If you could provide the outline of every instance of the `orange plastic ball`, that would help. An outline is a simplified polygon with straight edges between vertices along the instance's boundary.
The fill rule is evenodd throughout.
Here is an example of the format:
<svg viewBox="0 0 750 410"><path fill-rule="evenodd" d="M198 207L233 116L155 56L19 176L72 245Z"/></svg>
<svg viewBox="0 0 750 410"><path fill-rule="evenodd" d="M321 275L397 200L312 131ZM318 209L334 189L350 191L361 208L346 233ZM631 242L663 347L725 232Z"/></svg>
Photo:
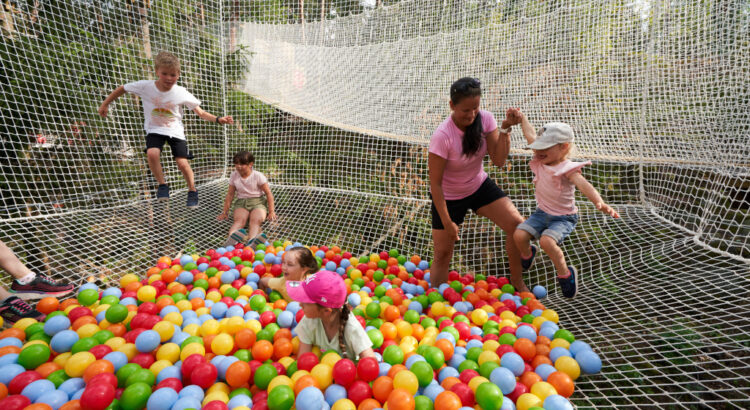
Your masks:
<svg viewBox="0 0 750 410"><path fill-rule="evenodd" d="M415 400L413 394L404 389L394 389L390 394L386 402L389 410L414 410L416 405Z"/></svg>
<svg viewBox="0 0 750 410"><path fill-rule="evenodd" d="M36 308L40 313L48 314L52 312L57 310L60 304L57 298L53 297L45 297L38 301Z"/></svg>
<svg viewBox="0 0 750 410"><path fill-rule="evenodd" d="M518 338L513 345L514 350L527 362L529 362L537 355L536 349L536 345L531 340L524 338Z"/></svg>
<svg viewBox="0 0 750 410"><path fill-rule="evenodd" d="M235 338L235 345L240 349L247 349L251 347L255 344L256 338L255 331L254 333L251 329L243 328L236 333Z"/></svg>
<svg viewBox="0 0 750 410"><path fill-rule="evenodd" d="M261 340L256 342L253 346L251 350L253 359L263 362L271 358L273 354L274 350L273 346L269 341L265 340Z"/></svg>
<svg viewBox="0 0 750 410"><path fill-rule="evenodd" d="M549 375L546 381L554 387L558 394L564 397L569 397L573 394L574 390L574 382L571 377L567 374L560 371L556 371Z"/></svg>
<svg viewBox="0 0 750 410"><path fill-rule="evenodd" d="M530 371L528 371L523 373L519 379L519 381L523 384L529 389L536 383L542 381L542 378L536 372Z"/></svg>
<svg viewBox="0 0 750 410"><path fill-rule="evenodd" d="M434 410L458 410L462 407L462 403L460 397L456 393L446 390L437 395L434 404Z"/></svg>
<svg viewBox="0 0 750 410"><path fill-rule="evenodd" d="M385 376L380 376L373 382L372 387L373 397L381 403L385 403L393 390L393 381L391 377Z"/></svg>

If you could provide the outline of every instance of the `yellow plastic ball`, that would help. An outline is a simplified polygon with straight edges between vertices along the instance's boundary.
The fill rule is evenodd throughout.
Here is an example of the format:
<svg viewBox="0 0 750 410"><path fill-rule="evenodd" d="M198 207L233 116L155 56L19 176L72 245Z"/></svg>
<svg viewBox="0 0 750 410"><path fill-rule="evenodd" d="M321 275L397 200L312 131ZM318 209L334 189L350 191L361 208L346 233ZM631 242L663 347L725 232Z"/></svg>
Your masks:
<svg viewBox="0 0 750 410"><path fill-rule="evenodd" d="M24 330L29 326L38 322L36 319L32 318L23 318L19 320L13 325L13 328L17 328L23 330Z"/></svg>
<svg viewBox="0 0 750 410"><path fill-rule="evenodd" d="M198 354L205 357L205 350L204 346L199 343L190 343L181 351L180 355L180 359L184 361L188 357L193 354Z"/></svg>
<svg viewBox="0 0 750 410"><path fill-rule="evenodd" d="M156 353L156 360L165 360L174 363L178 361L180 357L180 346L175 343L166 343L159 347Z"/></svg>
<svg viewBox="0 0 750 410"><path fill-rule="evenodd" d="M288 386L288 387L292 388L294 387L294 383L291 378L288 377L284 375L281 375L274 377L269 384L267 388L267 391L271 391L276 387L282 385Z"/></svg>
<svg viewBox="0 0 750 410"><path fill-rule="evenodd" d="M171 339L174 334L175 330L175 324L169 321L163 320L158 322L154 325L153 330L159 334L161 342L163 343Z"/></svg>
<svg viewBox="0 0 750 410"><path fill-rule="evenodd" d="M126 274L121 277L120 282L120 288L124 288L131 283L139 281L139 277L133 274Z"/></svg>
<svg viewBox="0 0 750 410"><path fill-rule="evenodd" d="M507 320L503 320L499 323L499 327L502 328L504 327L517 328L517 324L514 321L506 319Z"/></svg>
<svg viewBox="0 0 750 410"><path fill-rule="evenodd" d="M357 406L354 403L354 402L348 399L341 399L337 401L336 401L332 407L331 406L331 410L357 410Z"/></svg>
<svg viewBox="0 0 750 410"><path fill-rule="evenodd" d="M228 395L231 391L232 390L230 386L223 382L217 382L208 388L206 392L207 394L217 392L222 392Z"/></svg>
<svg viewBox="0 0 750 410"><path fill-rule="evenodd" d="M164 369L173 365L173 362L172 362L168 360L156 360L149 368L149 370L155 375L153 376L158 376L160 372Z"/></svg>
<svg viewBox="0 0 750 410"><path fill-rule="evenodd" d="M191 303L187 300L179 300L175 305L181 313L188 310L192 310L193 307Z"/></svg>
<svg viewBox="0 0 750 410"><path fill-rule="evenodd" d="M305 370L297 370L291 377L292 382L295 383L302 377L306 375L310 375L310 372L309 372Z"/></svg>
<svg viewBox="0 0 750 410"><path fill-rule="evenodd" d="M233 316L235 317L228 318L226 323L224 327L224 331L229 334L234 335L245 327L245 323L244 319L240 316Z"/></svg>
<svg viewBox="0 0 750 410"><path fill-rule="evenodd" d="M279 363L283 365L284 367L288 369L291 364L295 362L295 361L292 357L286 356L279 359Z"/></svg>
<svg viewBox="0 0 750 410"><path fill-rule="evenodd" d="M216 291L211 291L206 295L206 299L214 302L218 302L221 298L222 296L220 292Z"/></svg>
<svg viewBox="0 0 750 410"><path fill-rule="evenodd" d="M502 311L499 316L501 320L510 320L515 322L517 317L513 312L509 311Z"/></svg>
<svg viewBox="0 0 750 410"><path fill-rule="evenodd" d="M341 360L341 356L337 353L333 352L326 354L319 362L325 364L333 368L334 364L340 360Z"/></svg>
<svg viewBox="0 0 750 410"><path fill-rule="evenodd" d="M110 347L113 351L117 350L122 346L127 343L125 339L121 337L113 337L109 339L104 343L104 344Z"/></svg>
<svg viewBox="0 0 750 410"><path fill-rule="evenodd" d="M363 275L361 271L360 270L355 268L355 269L350 270L349 274L349 278L352 280L354 280L361 279Z"/></svg>
<svg viewBox="0 0 750 410"><path fill-rule="evenodd" d="M325 390L332 382L332 367L328 365L323 363L319 363L312 368L310 374L315 380L318 384L318 386L321 390Z"/></svg>
<svg viewBox="0 0 750 410"><path fill-rule="evenodd" d="M253 269L248 267L244 267L240 272L240 274L242 278L247 278L252 272L253 274ZM244 287L248 285L243 285L240 289L240 294L244 294L242 292L242 287ZM249 285L248 287L252 289Z"/></svg>
<svg viewBox="0 0 750 410"><path fill-rule="evenodd" d="M197 316L202 316L206 314L210 314L210 309L206 307L201 307L195 310Z"/></svg>
<svg viewBox="0 0 750 410"><path fill-rule="evenodd" d="M556 338L551 341L549 345L550 349L554 349L556 347L562 347L569 350L570 344L571 343L564 339L560 338Z"/></svg>
<svg viewBox="0 0 750 410"><path fill-rule="evenodd" d="M483 325L487 322L488 318L488 316L487 312L481 309L475 309L471 314L471 319L474 324L478 326L482 326Z"/></svg>
<svg viewBox="0 0 750 410"><path fill-rule="evenodd" d="M533 384L530 390L530 393L535 395L544 401L546 397L557 394L556 388L549 383L542 381L540 381Z"/></svg>
<svg viewBox="0 0 750 410"><path fill-rule="evenodd" d="M430 309L431 314L437 317L443 316L445 313L445 305L441 302L436 302L434 303L433 303Z"/></svg>
<svg viewBox="0 0 750 410"><path fill-rule="evenodd" d="M472 390L472 391L476 392L477 388L482 384L490 381L486 378L481 376L475 376L470 380L468 385Z"/></svg>
<svg viewBox="0 0 750 410"><path fill-rule="evenodd" d="M239 288L239 292L241 296L244 296L249 297L254 291L254 290L251 286L247 285L244 285ZM250 270L250 273L252 273L252 269L247 268L245 268ZM243 269L244 273L245 269Z"/></svg>
<svg viewBox="0 0 750 410"><path fill-rule="evenodd" d="M152 286L146 285L139 288L136 293L138 300L142 302L154 301L157 293L156 289Z"/></svg>
<svg viewBox="0 0 750 410"><path fill-rule="evenodd" d="M262 326L260 322L256 319L252 319L245 322L245 327L251 330L256 333L256 334L262 330Z"/></svg>
<svg viewBox="0 0 750 410"><path fill-rule="evenodd" d="M400 320L396 325L398 337L402 339L408 337L410 337L413 333L413 329L410 323L404 320Z"/></svg>
<svg viewBox="0 0 750 410"><path fill-rule="evenodd" d="M70 377L81 377L88 366L92 364L97 358L90 352L85 351L83 352L79 352L69 357L65 364L64 369L66 374Z"/></svg>
<svg viewBox="0 0 750 410"><path fill-rule="evenodd" d="M214 319L207 319L200 327L200 336L214 335L218 335L220 330L220 326L219 322Z"/></svg>
<svg viewBox="0 0 750 410"><path fill-rule="evenodd" d="M84 338L91 337L96 333L100 331L101 329L98 325L90 323L82 326L78 328L77 333L78 334L80 338Z"/></svg>
<svg viewBox="0 0 750 410"><path fill-rule="evenodd" d="M419 385L418 380L415 374L408 370L402 370L395 374L393 380L393 384L394 388L400 388L405 390L409 392L413 395L418 391Z"/></svg>
<svg viewBox="0 0 750 410"><path fill-rule="evenodd" d="M209 403L213 401L221 401L221 402L226 404L229 400L228 394L225 393L220 391L213 391L215 392L208 393L205 397L202 403L204 406Z"/></svg>
<svg viewBox="0 0 750 410"><path fill-rule="evenodd" d="M192 323L184 327L182 331L190 335L191 336L198 336L200 333L200 325L196 323Z"/></svg>
<svg viewBox="0 0 750 410"><path fill-rule="evenodd" d="M487 340L487 341L483 343L482 349L485 351L489 351L496 352L497 348L501 345L498 341L494 340Z"/></svg>
<svg viewBox="0 0 750 410"><path fill-rule="evenodd" d="M161 280L162 278L160 274L156 274L149 276L147 281L149 285L158 280Z"/></svg>
<svg viewBox="0 0 750 410"><path fill-rule="evenodd" d="M528 410L533 407L543 407L543 401L537 396L533 394L529 393L524 393L518 397L516 404L516 410Z"/></svg>
<svg viewBox="0 0 750 410"><path fill-rule="evenodd" d="M495 363L499 365L500 363L500 358L496 352L492 351L482 351L479 356L477 360L479 360L477 362L480 366L485 363L487 362L491 362Z"/></svg>
<svg viewBox="0 0 750 410"><path fill-rule="evenodd" d="M129 361L139 353L134 343L125 343L116 350L119 351L125 354Z"/></svg>
<svg viewBox="0 0 750 410"><path fill-rule="evenodd" d="M566 356L562 356L555 361L554 366L556 369L565 373L574 381L580 376L581 372L580 366L574 358Z"/></svg>
<svg viewBox="0 0 750 410"><path fill-rule="evenodd" d="M547 309L542 312L541 317L543 317L552 322L557 323L559 322L559 317L556 311L551 309Z"/></svg>
<svg viewBox="0 0 750 410"><path fill-rule="evenodd" d="M58 355L52 361L63 369L68 360L72 355L72 353L70 352L66 352Z"/></svg>
<svg viewBox="0 0 750 410"><path fill-rule="evenodd" d="M539 329L543 323L547 321L547 319L541 316L534 318L533 322L532 320L532 324L535 328Z"/></svg>
<svg viewBox="0 0 750 410"><path fill-rule="evenodd" d="M233 337L226 333L220 333L214 337L211 343L211 351L217 355L225 355L231 352L234 347L234 341Z"/></svg>

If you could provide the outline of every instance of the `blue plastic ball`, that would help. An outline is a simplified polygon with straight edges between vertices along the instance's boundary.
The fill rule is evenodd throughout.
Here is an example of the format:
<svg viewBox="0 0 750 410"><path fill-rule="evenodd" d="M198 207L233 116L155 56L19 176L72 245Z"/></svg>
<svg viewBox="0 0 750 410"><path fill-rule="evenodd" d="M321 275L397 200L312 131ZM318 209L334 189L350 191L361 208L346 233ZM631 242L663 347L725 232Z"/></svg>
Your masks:
<svg viewBox="0 0 750 410"><path fill-rule="evenodd" d="M540 285L537 285L533 287L532 292L537 299L541 299L547 296L547 292L546 288Z"/></svg>
<svg viewBox="0 0 750 410"><path fill-rule="evenodd" d="M595 374L600 372L602 367L602 362L600 357L594 352L590 350L586 350L579 352L575 358L583 372L589 374Z"/></svg>
<svg viewBox="0 0 750 410"><path fill-rule="evenodd" d="M53 410L57 410L68 401L68 396L65 392L58 390L52 390L50 391L44 392L41 396L36 399L34 403L41 403L49 405Z"/></svg>
<svg viewBox="0 0 750 410"><path fill-rule="evenodd" d="M38 398L48 391L56 390L54 383L46 379L40 379L32 382L25 386L22 391L21 394L29 398L33 402Z"/></svg>
<svg viewBox="0 0 750 410"><path fill-rule="evenodd" d="M184 396L186 397L181 397L172 405L171 410L201 409L201 401L191 396Z"/></svg>
<svg viewBox="0 0 750 410"><path fill-rule="evenodd" d="M289 328L291 327L293 323L295 318L293 313L287 310L285 310L280 313L277 318L277 323L280 327L285 328Z"/></svg>
<svg viewBox="0 0 750 410"><path fill-rule="evenodd" d="M324 408L328 403L324 395L317 387L309 386L300 391L296 398L295 403L297 410L318 410Z"/></svg>
<svg viewBox="0 0 750 410"><path fill-rule="evenodd" d="M329 406L333 406L336 401L347 398L347 390L343 386L336 384L332 384L326 389L324 397L326 402Z"/></svg>
<svg viewBox="0 0 750 410"><path fill-rule="evenodd" d="M7 386L12 379L19 374L27 370L23 366L16 364L8 364L0 367L0 382Z"/></svg>
<svg viewBox="0 0 750 410"><path fill-rule="evenodd" d="M558 358L565 356L569 357L573 357L572 356L568 349L559 346L554 348L550 350L549 357L553 364L554 363L556 362Z"/></svg>
<svg viewBox="0 0 750 410"><path fill-rule="evenodd" d="M541 363L543 364L540 364L536 367L535 372L541 377L543 381L546 381L550 374L558 370L555 367L551 365L546 363Z"/></svg>
<svg viewBox="0 0 750 410"><path fill-rule="evenodd" d="M230 410L239 407L252 407L252 399L248 396L244 394L238 394L231 399L227 404Z"/></svg>
<svg viewBox="0 0 750 410"><path fill-rule="evenodd" d="M142 353L148 353L153 351L158 348L161 342L160 335L156 331L152 330L146 330L137 336L135 343L137 350Z"/></svg>
<svg viewBox="0 0 750 410"><path fill-rule="evenodd" d="M564 397L560 395L554 394L556 395L550 395L546 397L543 403L543 408L546 410L573 410L574 408L570 402Z"/></svg>
<svg viewBox="0 0 750 410"><path fill-rule="evenodd" d="M83 379L79 377L73 378L63 381L58 388L59 391L62 391L67 394L68 397L72 397L75 393L84 389L86 385Z"/></svg>
<svg viewBox="0 0 750 410"><path fill-rule="evenodd" d="M515 336L518 338L525 338L531 340L532 342L536 342L537 338L537 334L535 330L530 326L520 326L516 329Z"/></svg>
<svg viewBox="0 0 750 410"><path fill-rule="evenodd" d="M512 371L507 368L503 367L496 367L490 374L490 381L499 387L504 395L511 394L509 393L513 392L516 386L516 377Z"/></svg>
<svg viewBox="0 0 750 410"><path fill-rule="evenodd" d="M570 344L569 349L570 353L572 354L574 358L581 352L585 350L592 350L591 346L587 343L579 340L576 340Z"/></svg>
<svg viewBox="0 0 750 410"><path fill-rule="evenodd" d="M150 410L170 410L174 404L178 401L178 393L173 389L168 387L164 387L157 390L150 395L147 402L147 408Z"/></svg>
<svg viewBox="0 0 750 410"><path fill-rule="evenodd" d="M522 375L525 367L523 358L516 353L512 352L508 352L501 357L501 361L500 366L509 369L514 375L518 377Z"/></svg>

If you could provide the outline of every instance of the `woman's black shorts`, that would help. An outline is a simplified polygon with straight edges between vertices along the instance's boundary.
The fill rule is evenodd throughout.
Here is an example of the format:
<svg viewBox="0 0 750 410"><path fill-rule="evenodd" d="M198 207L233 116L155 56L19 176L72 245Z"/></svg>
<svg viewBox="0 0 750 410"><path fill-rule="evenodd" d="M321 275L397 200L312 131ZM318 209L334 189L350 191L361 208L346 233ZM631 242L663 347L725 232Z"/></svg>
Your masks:
<svg viewBox="0 0 750 410"><path fill-rule="evenodd" d="M446 200L447 207L451 220L458 225L462 224L469 208L475 212L482 207L508 195L488 176L478 189L472 194L467 197L456 200ZM431 204L432 224L432 228L442 230L444 227L433 201Z"/></svg>

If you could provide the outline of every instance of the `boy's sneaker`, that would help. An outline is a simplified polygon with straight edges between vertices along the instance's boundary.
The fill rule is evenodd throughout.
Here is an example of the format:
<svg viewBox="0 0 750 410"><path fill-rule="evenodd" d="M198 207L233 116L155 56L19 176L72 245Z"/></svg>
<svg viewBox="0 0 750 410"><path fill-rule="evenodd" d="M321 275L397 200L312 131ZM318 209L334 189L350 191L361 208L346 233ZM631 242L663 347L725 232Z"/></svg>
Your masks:
<svg viewBox="0 0 750 410"><path fill-rule="evenodd" d="M34 298L33 296L41 297L50 296L57 296L55 297L66 295L74 290L74 285L57 282L44 275L37 274L34 280L26 284L21 284L14 280L10 288L10 292L18 294L25 294Z"/></svg>
<svg viewBox="0 0 750 410"><path fill-rule="evenodd" d="M557 278L558 282L563 294L567 298L574 298L577 293L577 281L576 276L577 272L575 268L571 266L568 266L568 270L570 271L570 275L566 278Z"/></svg>
<svg viewBox="0 0 750 410"><path fill-rule="evenodd" d="M169 186L165 184L160 184L157 189L157 195L156 195L158 200L165 201L169 199L170 195L169 191Z"/></svg>
<svg viewBox="0 0 750 410"><path fill-rule="evenodd" d="M265 243L268 239L266 234L265 233L261 233L247 243L247 246L251 247L254 251L258 245L261 244L265 244Z"/></svg>
<svg viewBox="0 0 750 410"><path fill-rule="evenodd" d="M26 302L16 296L12 296L0 302L0 315L3 319L11 324L16 322L24 318L33 318L41 322L46 316L31 306Z"/></svg>
<svg viewBox="0 0 750 410"><path fill-rule="evenodd" d="M198 206L198 192L196 191L188 191L187 198L187 207L190 208L197 208Z"/></svg>
<svg viewBox="0 0 750 410"><path fill-rule="evenodd" d="M522 256L521 259L522 269L524 272L529 270L529 269L532 265L535 257L537 253L537 248L534 244L530 246L531 250L531 256L525 260Z"/></svg>

